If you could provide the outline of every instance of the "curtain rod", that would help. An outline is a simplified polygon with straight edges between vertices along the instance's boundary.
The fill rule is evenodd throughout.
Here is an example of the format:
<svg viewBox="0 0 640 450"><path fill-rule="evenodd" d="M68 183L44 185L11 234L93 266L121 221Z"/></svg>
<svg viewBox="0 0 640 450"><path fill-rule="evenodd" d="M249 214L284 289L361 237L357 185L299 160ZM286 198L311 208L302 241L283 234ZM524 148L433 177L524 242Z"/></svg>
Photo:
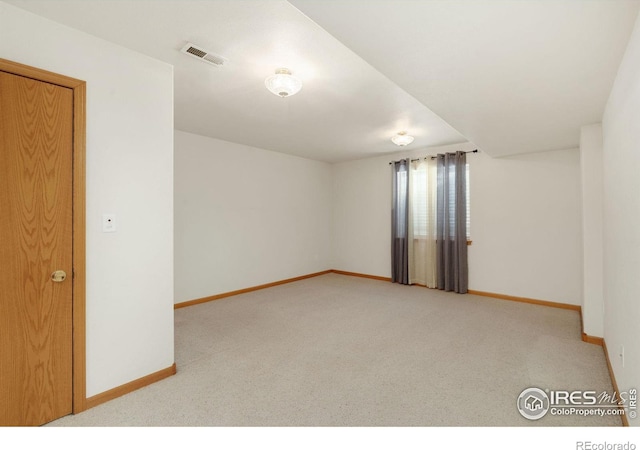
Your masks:
<svg viewBox="0 0 640 450"><path fill-rule="evenodd" d="M420 161L418 160L425 159L435 159L438 157L436 156L427 156L423 158L411 159L411 162ZM475 149L471 151L466 151L462 153L477 153L480 151L477 149ZM390 165L397 162L401 162L399 161L392 161L388 163Z"/></svg>

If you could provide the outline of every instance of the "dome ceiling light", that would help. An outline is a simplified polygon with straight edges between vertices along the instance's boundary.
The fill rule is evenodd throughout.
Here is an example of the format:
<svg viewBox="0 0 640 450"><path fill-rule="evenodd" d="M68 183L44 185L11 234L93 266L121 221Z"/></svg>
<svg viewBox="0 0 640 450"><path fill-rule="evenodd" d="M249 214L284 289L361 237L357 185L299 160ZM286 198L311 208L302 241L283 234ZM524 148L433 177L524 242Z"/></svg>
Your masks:
<svg viewBox="0 0 640 450"><path fill-rule="evenodd" d="M397 145L400 146L405 146L410 144L414 141L414 137L409 135L407 135L405 131L400 132L391 138L392 142Z"/></svg>
<svg viewBox="0 0 640 450"><path fill-rule="evenodd" d="M300 80L292 75L290 70L286 68L280 68L275 71L275 74L268 77L265 81L265 85L269 91L280 97L288 97L293 95L300 91L302 84Z"/></svg>

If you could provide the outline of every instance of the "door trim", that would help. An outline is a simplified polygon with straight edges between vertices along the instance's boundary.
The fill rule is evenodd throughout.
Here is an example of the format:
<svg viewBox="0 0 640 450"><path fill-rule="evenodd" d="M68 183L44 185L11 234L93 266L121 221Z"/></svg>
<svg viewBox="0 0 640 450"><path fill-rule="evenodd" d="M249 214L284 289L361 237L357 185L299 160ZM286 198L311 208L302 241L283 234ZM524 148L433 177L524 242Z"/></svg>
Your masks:
<svg viewBox="0 0 640 450"><path fill-rule="evenodd" d="M86 177L85 173L86 143L86 82L69 77L0 58L0 70L5 72L64 87L73 90L73 178L72 182L73 190L73 230L72 235L73 243L72 312L73 330L72 334L73 344L73 389L73 414L87 410L86 389L86 239Z"/></svg>

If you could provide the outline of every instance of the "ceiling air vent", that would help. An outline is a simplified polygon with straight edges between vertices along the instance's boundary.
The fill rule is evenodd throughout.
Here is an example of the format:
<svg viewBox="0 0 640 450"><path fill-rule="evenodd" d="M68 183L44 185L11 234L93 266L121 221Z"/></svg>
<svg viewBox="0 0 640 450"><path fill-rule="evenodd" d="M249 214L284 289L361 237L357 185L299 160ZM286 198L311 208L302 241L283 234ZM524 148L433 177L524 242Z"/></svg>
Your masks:
<svg viewBox="0 0 640 450"><path fill-rule="evenodd" d="M208 63L218 67L222 67L227 61L224 57L217 55L211 53L191 43L187 43L180 51L184 53L200 60Z"/></svg>

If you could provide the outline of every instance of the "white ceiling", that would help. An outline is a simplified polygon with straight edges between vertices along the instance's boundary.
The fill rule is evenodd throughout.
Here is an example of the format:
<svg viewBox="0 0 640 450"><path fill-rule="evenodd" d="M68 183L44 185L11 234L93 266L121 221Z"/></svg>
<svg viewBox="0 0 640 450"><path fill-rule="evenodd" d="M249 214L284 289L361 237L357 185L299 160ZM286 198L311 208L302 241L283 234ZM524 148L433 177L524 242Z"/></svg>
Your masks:
<svg viewBox="0 0 640 450"><path fill-rule="evenodd" d="M335 2L319 0L291 0L294 5L389 78L445 120L485 152L493 156L578 147L580 126L601 121L607 99L637 16L640 2L617 0L438 0L418 1L342 0Z"/></svg>
<svg viewBox="0 0 640 450"><path fill-rule="evenodd" d="M175 127L180 130L328 162L350 160L398 151L389 137L404 129L417 138L408 149L470 141L492 156L577 147L580 126L600 121L609 92L638 11L639 1L607 0L463 0L382 1L370 0L245 0L175 1L141 0L5 0L12 4L171 64L175 74ZM266 90L263 80L278 67L287 67L303 80L302 92L290 98L280 99ZM222 69L214 67L178 52L189 41L230 60Z"/></svg>

